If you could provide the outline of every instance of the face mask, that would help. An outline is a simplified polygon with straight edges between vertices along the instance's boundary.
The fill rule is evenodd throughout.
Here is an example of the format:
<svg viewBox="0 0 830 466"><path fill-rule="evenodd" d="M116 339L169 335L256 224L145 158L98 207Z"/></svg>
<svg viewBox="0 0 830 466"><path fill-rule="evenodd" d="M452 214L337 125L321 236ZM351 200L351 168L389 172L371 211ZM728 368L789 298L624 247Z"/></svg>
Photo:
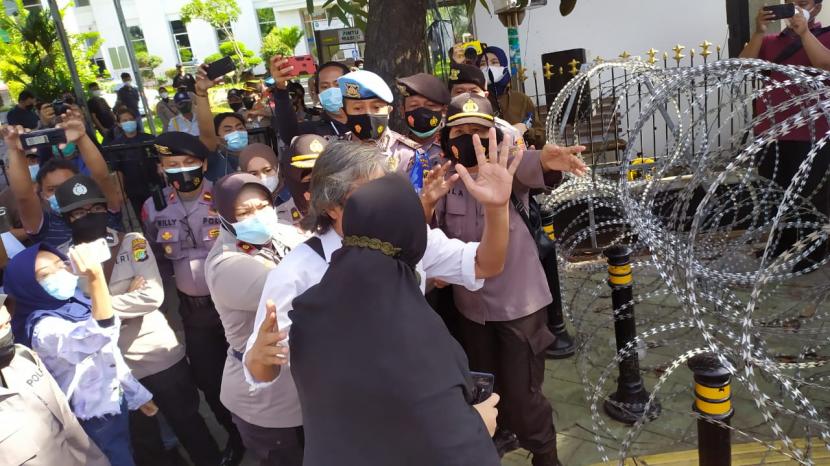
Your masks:
<svg viewBox="0 0 830 466"><path fill-rule="evenodd" d="M46 277L38 282L43 289L51 296L58 300L64 301L69 299L74 296L79 277L70 273L65 268Z"/></svg>
<svg viewBox="0 0 830 466"><path fill-rule="evenodd" d="M121 123L121 126L125 133L135 133L137 130L137 122L135 121L126 121Z"/></svg>
<svg viewBox="0 0 830 466"><path fill-rule="evenodd" d="M161 92L159 95L161 98L165 100L168 99L169 95L167 92Z"/></svg>
<svg viewBox="0 0 830 466"><path fill-rule="evenodd" d="M331 113L339 112L343 106L343 102L342 93L339 87L332 87L320 93L319 96L320 102L324 110Z"/></svg>
<svg viewBox="0 0 830 466"><path fill-rule="evenodd" d="M268 176L262 180L265 185L272 193L277 189L278 185L278 177L276 176Z"/></svg>
<svg viewBox="0 0 830 466"><path fill-rule="evenodd" d="M273 208L269 207L260 210L253 216L239 222L233 223L232 225L236 233L236 237L241 241L251 244L260 245L265 244L271 239L273 230L278 221L276 212Z"/></svg>
<svg viewBox="0 0 830 466"><path fill-rule="evenodd" d="M361 115L348 115L347 124L352 130L353 134L362 140L377 140L383 133L388 125L389 115L377 115L363 114Z"/></svg>
<svg viewBox="0 0 830 466"><path fill-rule="evenodd" d="M253 98L243 98L243 103L244 107L248 110L250 110L254 107L255 103L255 99Z"/></svg>
<svg viewBox="0 0 830 466"><path fill-rule="evenodd" d="M10 325L5 331L5 332L0 338L0 369L8 366L15 355L14 338Z"/></svg>
<svg viewBox="0 0 830 466"><path fill-rule="evenodd" d="M74 244L80 244L93 242L101 238L105 238L107 234L107 227L109 220L109 216L106 212L98 213L90 213L85 216L76 220L69 224L72 234L72 239Z"/></svg>
<svg viewBox="0 0 830 466"><path fill-rule="evenodd" d="M417 136L421 138L426 138L432 136L439 128L443 117L441 111L435 111L422 107L406 113L406 122L411 131Z"/></svg>
<svg viewBox="0 0 830 466"><path fill-rule="evenodd" d="M489 84L493 84L498 83L505 77L506 67L500 66L491 66L482 70L487 78ZM492 79L489 77L492 73Z"/></svg>
<svg viewBox="0 0 830 466"><path fill-rule="evenodd" d="M243 103L239 102L237 102L229 104L230 108L235 112L237 112L243 108Z"/></svg>
<svg viewBox="0 0 830 466"><path fill-rule="evenodd" d="M75 143L71 142L66 143L63 149L58 148L53 146L52 151L53 149L53 154L57 157L63 156L64 157L69 157L73 155L76 149Z"/></svg>
<svg viewBox="0 0 830 466"><path fill-rule="evenodd" d="M235 151L239 151L245 148L248 144L248 135L247 131L234 131L224 136L227 146L230 150Z"/></svg>
<svg viewBox="0 0 830 466"><path fill-rule="evenodd" d="M473 135L469 134L465 134L449 140L448 144L452 162L454 163L458 163L468 168L477 166L477 159L473 142ZM489 138L481 138L481 143L485 150L489 147Z"/></svg>
<svg viewBox="0 0 830 466"><path fill-rule="evenodd" d="M203 169L201 165L200 166L192 167L165 169L165 172L170 183L177 191L186 193L194 191L200 187L203 177Z"/></svg>
<svg viewBox="0 0 830 466"><path fill-rule="evenodd" d="M179 110L183 113L191 113L192 107L192 103L187 102L189 103L182 103L178 104L178 106Z"/></svg>
<svg viewBox="0 0 830 466"><path fill-rule="evenodd" d="M101 97L103 93L101 90L94 90L93 92L92 90L92 95L95 97Z"/></svg>
<svg viewBox="0 0 830 466"><path fill-rule="evenodd" d="M39 172L40 166L38 165L29 165L28 169L29 167L30 176L33 182L36 181L36 178Z"/></svg>
<svg viewBox="0 0 830 466"><path fill-rule="evenodd" d="M57 200L55 194L54 194L47 198L47 201L49 205L49 206L53 212L58 213L59 213L60 208Z"/></svg>
<svg viewBox="0 0 830 466"><path fill-rule="evenodd" d="M36 104L30 104L25 106L25 109L30 111L34 109L35 105Z"/></svg>

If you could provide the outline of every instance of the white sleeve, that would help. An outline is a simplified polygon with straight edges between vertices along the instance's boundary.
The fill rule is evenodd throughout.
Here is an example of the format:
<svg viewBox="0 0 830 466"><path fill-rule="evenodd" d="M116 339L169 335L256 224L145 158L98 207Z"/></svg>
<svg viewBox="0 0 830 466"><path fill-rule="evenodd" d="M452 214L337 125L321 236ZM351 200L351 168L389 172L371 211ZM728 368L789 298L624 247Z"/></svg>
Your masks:
<svg viewBox="0 0 830 466"><path fill-rule="evenodd" d="M466 243L457 239L449 239L441 229L433 229L428 227L427 246L422 262L427 279L438 279L448 283L462 286L471 291L476 291L482 288L484 284L484 279L476 279L475 260L479 243L475 242Z"/></svg>
<svg viewBox="0 0 830 466"><path fill-rule="evenodd" d="M78 364L91 355L99 352L103 347L112 342L118 342L120 320L115 315L113 325L106 327L101 327L95 319L91 318L78 322L74 322L52 316L41 319L35 326L32 337L32 348L42 356L47 356L64 360L71 364Z"/></svg>
<svg viewBox="0 0 830 466"><path fill-rule="evenodd" d="M253 330L246 344L243 359L243 369L246 382L255 390L271 385L279 376L272 381L262 382L254 378L245 363L248 354L255 342L261 325L265 318L266 312L266 304L269 299L275 302L277 310L277 323L280 330L289 331L291 323L288 314L292 307L292 301L314 283L308 284L303 272L303 260L298 260L300 255L307 257L300 248L308 248L301 245L272 270L268 274L257 310ZM286 370L290 363L282 367ZM288 343L287 339L284 344Z"/></svg>
<svg viewBox="0 0 830 466"><path fill-rule="evenodd" d="M153 396L132 374L123 357L120 350L115 342L113 342L113 350L116 367L116 372L128 406L129 411L138 410L141 406L152 400Z"/></svg>

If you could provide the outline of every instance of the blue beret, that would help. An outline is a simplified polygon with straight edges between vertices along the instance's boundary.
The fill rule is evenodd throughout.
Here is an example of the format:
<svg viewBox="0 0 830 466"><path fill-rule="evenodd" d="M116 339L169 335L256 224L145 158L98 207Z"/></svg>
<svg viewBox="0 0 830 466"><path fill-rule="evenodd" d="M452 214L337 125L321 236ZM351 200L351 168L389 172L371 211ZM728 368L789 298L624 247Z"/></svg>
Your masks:
<svg viewBox="0 0 830 466"><path fill-rule="evenodd" d="M361 100L366 99L378 98L383 100L390 104L393 102L393 95L391 90L384 80L376 74L365 70L358 70L347 74L337 79L341 91L344 98Z"/></svg>

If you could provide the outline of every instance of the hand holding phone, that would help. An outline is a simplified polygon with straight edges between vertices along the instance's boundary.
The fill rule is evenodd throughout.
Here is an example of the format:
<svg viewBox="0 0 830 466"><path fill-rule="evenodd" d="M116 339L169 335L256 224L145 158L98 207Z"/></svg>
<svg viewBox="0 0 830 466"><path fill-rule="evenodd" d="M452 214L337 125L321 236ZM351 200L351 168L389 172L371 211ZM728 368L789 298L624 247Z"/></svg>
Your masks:
<svg viewBox="0 0 830 466"><path fill-rule="evenodd" d="M224 57L207 65L207 78L212 81L214 81L223 76L236 70L236 66L231 57Z"/></svg>
<svg viewBox="0 0 830 466"><path fill-rule="evenodd" d="M102 271L101 264L105 262L111 258L111 252L105 238L101 238L93 242L78 244L70 247L68 253L73 274L82 275L93 276Z"/></svg>
<svg viewBox="0 0 830 466"><path fill-rule="evenodd" d="M65 130L63 128L57 127L58 128L53 128L34 131L19 134L21 146L23 150L27 150L40 147L56 146L67 143L67 138Z"/></svg>
<svg viewBox="0 0 830 466"><path fill-rule="evenodd" d="M472 393L473 397L473 405L485 402L494 392L494 376L493 374L478 372L471 372L471 376L473 381Z"/></svg>
<svg viewBox="0 0 830 466"><path fill-rule="evenodd" d="M796 14L795 4L791 3L776 5L772 5L764 6L762 10L772 13L773 16L769 19L776 20L787 19L792 17Z"/></svg>

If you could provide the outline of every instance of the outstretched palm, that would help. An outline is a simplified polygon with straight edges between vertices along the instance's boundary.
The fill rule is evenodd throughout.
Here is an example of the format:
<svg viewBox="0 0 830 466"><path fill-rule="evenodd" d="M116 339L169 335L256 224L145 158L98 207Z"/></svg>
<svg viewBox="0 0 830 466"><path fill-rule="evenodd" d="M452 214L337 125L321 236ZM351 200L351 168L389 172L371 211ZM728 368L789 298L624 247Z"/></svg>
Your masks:
<svg viewBox="0 0 830 466"><path fill-rule="evenodd" d="M485 154L485 150L478 135L473 136L473 143L476 151L478 172L474 180L465 167L461 165L456 165L456 169L467 189L474 198L485 207L500 207L506 205L510 198L512 190L513 178L523 156L523 152L519 152L508 166L509 153L513 144L513 140L504 140L501 149L499 151L495 129L491 129L489 135L489 159Z"/></svg>

